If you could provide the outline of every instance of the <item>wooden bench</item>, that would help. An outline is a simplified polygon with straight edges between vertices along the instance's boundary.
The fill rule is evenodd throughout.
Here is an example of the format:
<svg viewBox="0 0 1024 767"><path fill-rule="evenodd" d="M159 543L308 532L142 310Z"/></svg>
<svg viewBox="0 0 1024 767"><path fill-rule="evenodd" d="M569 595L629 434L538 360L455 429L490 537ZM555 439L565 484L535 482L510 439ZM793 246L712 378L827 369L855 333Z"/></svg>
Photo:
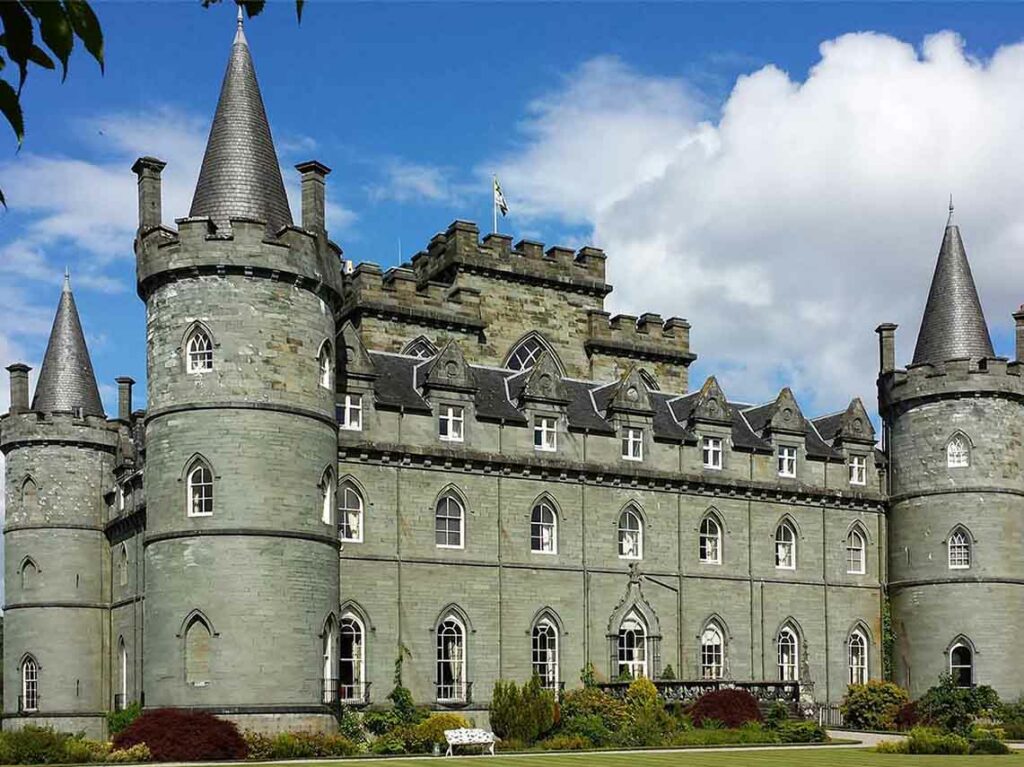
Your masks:
<svg viewBox="0 0 1024 767"><path fill-rule="evenodd" d="M453 747L459 745L484 745L489 746L489 753L493 756L495 752L495 745L500 739L491 732L476 728L461 728L443 731L448 745L446 756L453 756Z"/></svg>

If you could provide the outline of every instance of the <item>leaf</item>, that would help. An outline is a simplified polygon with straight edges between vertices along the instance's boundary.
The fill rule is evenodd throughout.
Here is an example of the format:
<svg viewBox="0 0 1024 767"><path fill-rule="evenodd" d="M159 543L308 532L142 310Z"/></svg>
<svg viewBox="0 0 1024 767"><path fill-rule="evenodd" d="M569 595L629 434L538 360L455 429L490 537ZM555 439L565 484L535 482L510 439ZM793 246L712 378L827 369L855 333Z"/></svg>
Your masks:
<svg viewBox="0 0 1024 767"><path fill-rule="evenodd" d="M24 135L24 124L22 111L18 94L12 86L6 80L0 80L0 112L6 119L14 131L20 148Z"/></svg>
<svg viewBox="0 0 1024 767"><path fill-rule="evenodd" d="M48 54L37 46L33 45L30 55L30 61L44 68L52 70L55 69L55 64Z"/></svg>
<svg viewBox="0 0 1024 767"><path fill-rule="evenodd" d="M74 32L82 41L88 51L98 63L102 73L104 69L103 38L99 22L87 0L65 0L65 5Z"/></svg>
<svg viewBox="0 0 1024 767"><path fill-rule="evenodd" d="M68 15L61 3L50 0L22 0L30 13L38 20L41 35L43 42L60 62L62 66L62 80L66 79L68 61L74 46L74 35Z"/></svg>
<svg viewBox="0 0 1024 767"><path fill-rule="evenodd" d="M302 14L305 2L305 0L296 0L296 6L297 22L301 25L302 18Z"/></svg>
<svg viewBox="0 0 1024 767"><path fill-rule="evenodd" d="M0 206L1 204L6 211L7 208L7 204L2 189L0 189Z"/></svg>
<svg viewBox="0 0 1024 767"><path fill-rule="evenodd" d="M19 92L27 75L27 66L33 46L33 26L31 18L22 5L18 2L0 2L0 21L4 29L4 36L3 45L7 50L10 59L19 66L20 77L18 89Z"/></svg>
<svg viewBox="0 0 1024 767"><path fill-rule="evenodd" d="M263 10L265 6L265 0L241 0L241 4L245 9L246 13L249 18L252 18L260 14Z"/></svg>

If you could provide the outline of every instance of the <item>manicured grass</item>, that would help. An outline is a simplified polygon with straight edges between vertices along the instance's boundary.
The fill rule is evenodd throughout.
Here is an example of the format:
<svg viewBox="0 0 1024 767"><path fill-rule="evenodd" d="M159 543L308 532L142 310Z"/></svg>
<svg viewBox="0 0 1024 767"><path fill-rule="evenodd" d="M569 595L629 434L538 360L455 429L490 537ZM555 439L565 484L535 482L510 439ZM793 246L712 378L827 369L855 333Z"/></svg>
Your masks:
<svg viewBox="0 0 1024 767"><path fill-rule="evenodd" d="M487 757L482 760L476 757L427 760L390 759L385 762L376 762L387 767L422 767L433 762L439 765L461 765L474 764L480 767L839 767L956 767L960 765L976 767L989 767L1024 764L1024 759L1016 755L1004 756L912 756L879 754L869 750L821 748L805 750L784 749L751 751L705 752L680 751L671 753L649 753L639 752L616 754L573 754ZM359 761L342 762L347 767ZM319 762L317 767L325 767L326 762Z"/></svg>

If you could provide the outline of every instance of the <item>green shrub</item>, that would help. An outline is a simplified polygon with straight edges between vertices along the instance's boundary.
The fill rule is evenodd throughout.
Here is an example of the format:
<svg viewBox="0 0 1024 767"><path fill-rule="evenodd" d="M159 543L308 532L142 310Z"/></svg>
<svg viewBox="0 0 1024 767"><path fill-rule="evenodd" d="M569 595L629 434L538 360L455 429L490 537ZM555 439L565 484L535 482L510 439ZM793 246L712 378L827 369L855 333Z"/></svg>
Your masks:
<svg viewBox="0 0 1024 767"><path fill-rule="evenodd" d="M995 738L983 738L970 741L969 753L973 755L977 754L1004 755L1012 753L1012 750L1003 742Z"/></svg>
<svg viewBox="0 0 1024 767"><path fill-rule="evenodd" d="M117 749L111 750L104 760L113 763L127 763L146 762L152 760L152 755L148 746L144 743L140 743L125 749Z"/></svg>
<svg viewBox="0 0 1024 767"><path fill-rule="evenodd" d="M666 745L676 727L676 722L660 703L658 701L640 706L631 706L629 723L619 734L619 739L623 745L638 747L654 747Z"/></svg>
<svg viewBox="0 0 1024 767"><path fill-rule="evenodd" d="M729 729L719 727L715 728L702 728L685 731L676 731L669 740L669 745L680 747L685 746L707 746L730 745L765 744L778 743L780 739L778 734L756 723L748 723L742 727Z"/></svg>
<svg viewBox="0 0 1024 767"><path fill-rule="evenodd" d="M514 681L499 680L494 687L490 712L491 726L496 735L503 739L518 739L530 745L552 730L558 720L558 705L553 692L543 688L540 678L536 675L520 688Z"/></svg>
<svg viewBox="0 0 1024 767"><path fill-rule="evenodd" d="M619 731L627 722L627 710L624 702L594 687L569 691L564 695L561 704L561 714L563 721L582 716L598 716L602 721L605 727L613 733Z"/></svg>
<svg viewBox="0 0 1024 767"><path fill-rule="evenodd" d="M518 686L514 681L499 679L495 684L493 689L490 708L490 722L493 732L502 739L512 738L517 728L517 720L519 716L519 701L520 697Z"/></svg>
<svg viewBox="0 0 1024 767"><path fill-rule="evenodd" d="M523 741L516 739L504 739L498 741L495 745L496 751L509 752L519 752L528 750L528 746Z"/></svg>
<svg viewBox="0 0 1024 767"><path fill-rule="evenodd" d="M609 728L601 716L594 714L574 716L570 718L563 718L561 729L559 734L568 737L575 737L589 742L596 747L605 747L617 744L617 733Z"/></svg>
<svg viewBox="0 0 1024 767"><path fill-rule="evenodd" d="M445 730L467 728L471 725L468 720L461 715L452 713L437 713L431 715L425 720L408 731L406 742L409 752L432 752L434 744L446 744Z"/></svg>
<svg viewBox="0 0 1024 767"><path fill-rule="evenodd" d="M944 675L940 680L939 684L929 689L918 702L917 712L921 719L930 726L937 727L945 731L965 736L969 734L976 718L992 714L1000 709L998 696L992 688L984 685L971 688L958 688L950 675Z"/></svg>
<svg viewBox="0 0 1024 767"><path fill-rule="evenodd" d="M656 686L650 680L645 677L638 677L631 682L627 690L626 697L627 705L631 708L642 707L656 705L661 706L661 703Z"/></svg>
<svg viewBox="0 0 1024 767"><path fill-rule="evenodd" d="M970 745L968 740L962 736L951 733L945 733L932 728L919 727L913 729L905 742L906 748L906 753L924 755L963 755L969 753Z"/></svg>
<svg viewBox="0 0 1024 767"><path fill-rule="evenodd" d="M403 724L397 713L392 709L367 711L363 716L362 723L364 728L370 733L376 736L380 736L399 727Z"/></svg>
<svg viewBox="0 0 1024 767"><path fill-rule="evenodd" d="M1006 738L1014 741L1024 740L1024 719L1019 720L1005 721L1001 721L1001 727L1004 731Z"/></svg>
<svg viewBox="0 0 1024 767"><path fill-rule="evenodd" d="M768 727L778 727L785 723L789 720L790 714L789 706L781 701L776 701L769 707L765 717L765 722Z"/></svg>
<svg viewBox="0 0 1024 767"><path fill-rule="evenodd" d="M539 745L542 750L558 751L563 751L586 750L592 748L593 744L586 738L582 736L562 733L553 736L543 741Z"/></svg>
<svg viewBox="0 0 1024 767"><path fill-rule="evenodd" d="M129 726L141 715L142 711L141 705L137 702L133 702L120 711L109 712L106 716L109 734L113 736L123 731Z"/></svg>
<svg viewBox="0 0 1024 767"><path fill-rule="evenodd" d="M65 762L67 755L67 743L74 738L66 733L60 733L49 727L26 725L24 728L2 732L5 745L4 752L8 755L5 763L24 764L49 764Z"/></svg>
<svg viewBox="0 0 1024 767"><path fill-rule="evenodd" d="M895 728L895 720L902 707L910 701L906 691L894 683L880 680L870 680L865 684L850 685L842 702L841 708L846 726L857 729L878 730L890 730Z"/></svg>
<svg viewBox="0 0 1024 767"><path fill-rule="evenodd" d="M676 674L671 664L668 664L663 670L659 678L664 681L673 681L677 679Z"/></svg>
<svg viewBox="0 0 1024 767"><path fill-rule="evenodd" d="M359 715L354 711L348 707L342 706L337 716L338 726L338 732L356 744L365 742L366 736Z"/></svg>
<svg viewBox="0 0 1024 767"><path fill-rule="evenodd" d="M379 755L385 755L404 754L406 751L406 741L401 729L390 731L378 737L371 742L369 749L371 753Z"/></svg>
<svg viewBox="0 0 1024 767"><path fill-rule="evenodd" d="M775 726L774 730L778 735L781 742L790 743L809 743L824 742L828 740L825 730L814 721L785 721Z"/></svg>
<svg viewBox="0 0 1024 767"><path fill-rule="evenodd" d="M273 759L273 737L251 730L245 730L242 734L247 747L247 759L261 761Z"/></svg>

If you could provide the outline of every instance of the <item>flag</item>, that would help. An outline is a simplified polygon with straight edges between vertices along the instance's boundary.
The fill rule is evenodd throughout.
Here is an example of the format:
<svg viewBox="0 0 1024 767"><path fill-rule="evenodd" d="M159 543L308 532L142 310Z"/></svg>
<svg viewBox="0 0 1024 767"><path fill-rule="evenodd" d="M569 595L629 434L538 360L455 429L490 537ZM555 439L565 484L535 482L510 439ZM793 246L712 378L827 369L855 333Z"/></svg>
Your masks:
<svg viewBox="0 0 1024 767"><path fill-rule="evenodd" d="M493 181L494 187L493 191L494 195L494 205L501 213L503 217L507 216L509 210L508 205L505 199L499 182L495 175Z"/></svg>

